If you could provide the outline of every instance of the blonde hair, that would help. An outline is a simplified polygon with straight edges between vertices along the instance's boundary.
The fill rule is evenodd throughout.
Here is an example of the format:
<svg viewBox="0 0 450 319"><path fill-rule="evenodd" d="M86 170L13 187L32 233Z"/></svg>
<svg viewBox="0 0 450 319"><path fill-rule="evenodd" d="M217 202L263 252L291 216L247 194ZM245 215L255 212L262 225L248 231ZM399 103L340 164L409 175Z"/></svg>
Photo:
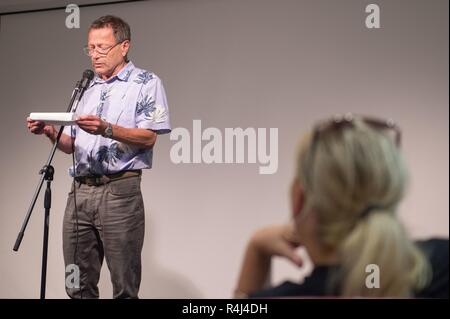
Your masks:
<svg viewBox="0 0 450 319"><path fill-rule="evenodd" d="M316 142L312 151L312 137L307 135L300 147L298 162L298 178L305 192L304 210L317 213L317 235L323 246L337 251L340 267L337 289L342 296L381 297L408 297L426 285L430 276L429 265L424 255L407 236L403 227L396 216L397 207L403 196L407 179L407 172L400 151L391 138L384 132L371 127L360 120L355 120L353 126L323 133ZM369 289L366 285L367 272L366 267L371 264L377 265L380 272L380 287Z"/></svg>

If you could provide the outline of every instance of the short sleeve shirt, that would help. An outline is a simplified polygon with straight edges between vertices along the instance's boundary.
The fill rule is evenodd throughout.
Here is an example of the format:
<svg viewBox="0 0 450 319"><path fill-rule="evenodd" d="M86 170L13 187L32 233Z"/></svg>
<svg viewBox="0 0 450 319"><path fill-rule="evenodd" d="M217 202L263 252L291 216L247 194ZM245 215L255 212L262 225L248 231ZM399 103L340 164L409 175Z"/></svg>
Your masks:
<svg viewBox="0 0 450 319"><path fill-rule="evenodd" d="M135 67L131 61L115 76L105 81L96 75L81 99L76 111L77 115L95 115L112 124L127 128L139 128L151 130L159 134L165 134L170 132L169 111L165 92L162 82L158 76L151 72ZM65 127L64 133L75 138L75 146L76 176L84 176L111 174L127 170L152 168L153 148L143 148L119 142L113 139L106 138L100 135L93 135L81 130L77 125ZM72 166L69 170L70 176L75 175Z"/></svg>

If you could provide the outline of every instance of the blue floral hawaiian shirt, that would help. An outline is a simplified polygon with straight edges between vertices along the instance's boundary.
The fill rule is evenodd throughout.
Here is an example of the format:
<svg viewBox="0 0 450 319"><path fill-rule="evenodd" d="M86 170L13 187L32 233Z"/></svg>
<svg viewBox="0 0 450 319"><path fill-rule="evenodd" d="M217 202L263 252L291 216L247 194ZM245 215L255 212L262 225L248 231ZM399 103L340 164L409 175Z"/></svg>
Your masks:
<svg viewBox="0 0 450 319"><path fill-rule="evenodd" d="M169 112L165 93L162 82L154 73L136 67L130 61L117 75L105 81L97 75L93 80L81 99L76 111L77 115L96 115L108 122L127 128L140 128L149 129L159 134L169 133L171 129L169 119ZM82 176L111 174L126 170L152 168L152 161L153 149L146 149L123 143L97 135L93 135L81 130L77 125L65 127L64 133L75 138L75 154L76 176ZM74 176L73 166L69 170L69 175Z"/></svg>

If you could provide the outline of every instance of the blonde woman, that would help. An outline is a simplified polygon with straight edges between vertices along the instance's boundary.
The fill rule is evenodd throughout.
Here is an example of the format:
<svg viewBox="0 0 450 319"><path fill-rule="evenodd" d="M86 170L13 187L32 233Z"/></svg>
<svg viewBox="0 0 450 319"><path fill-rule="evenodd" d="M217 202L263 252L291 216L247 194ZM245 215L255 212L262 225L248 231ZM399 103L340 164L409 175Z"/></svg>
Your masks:
<svg viewBox="0 0 450 319"><path fill-rule="evenodd" d="M303 138L298 151L297 172L291 187L292 220L291 224L271 226L257 231L248 244L235 293L236 297L318 296L369 297L448 297L448 240L432 240L415 243L408 238L402 225L396 216L397 208L405 192L407 174L400 150L400 130L393 122L349 115L318 123L311 133ZM269 276L272 256L283 256L300 266L303 262L294 251L300 245L305 247L315 267L311 275L301 284L286 282L277 287L265 288ZM369 274L365 271L369 265L379 270L379 286L367 285L366 280Z"/></svg>

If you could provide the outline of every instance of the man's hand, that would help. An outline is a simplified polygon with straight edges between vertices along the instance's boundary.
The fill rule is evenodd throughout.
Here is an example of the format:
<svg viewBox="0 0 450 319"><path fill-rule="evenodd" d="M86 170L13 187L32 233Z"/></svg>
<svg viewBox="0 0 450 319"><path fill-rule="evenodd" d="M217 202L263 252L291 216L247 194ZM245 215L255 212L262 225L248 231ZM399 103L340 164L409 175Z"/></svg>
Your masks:
<svg viewBox="0 0 450 319"><path fill-rule="evenodd" d="M106 128L107 128L108 123L104 121L98 117L93 115L88 115L84 116L80 116L78 120L76 121L79 127L83 130L90 134L96 135L100 135L104 133Z"/></svg>
<svg viewBox="0 0 450 319"><path fill-rule="evenodd" d="M28 116L27 121L27 126L30 132L35 134L40 135L44 133L47 137L51 138L55 137L56 129L51 125L47 125L43 122L41 121L37 121L31 120Z"/></svg>
<svg viewBox="0 0 450 319"><path fill-rule="evenodd" d="M119 142L124 143L128 145L132 145L137 146L140 148L151 148L155 144L157 135L154 131L148 129L140 128L127 128L112 124L112 128L114 133L113 139ZM104 121L97 116L89 115L81 116L76 122L80 128L90 134L97 135L104 135L105 131L109 124L108 122Z"/></svg>

